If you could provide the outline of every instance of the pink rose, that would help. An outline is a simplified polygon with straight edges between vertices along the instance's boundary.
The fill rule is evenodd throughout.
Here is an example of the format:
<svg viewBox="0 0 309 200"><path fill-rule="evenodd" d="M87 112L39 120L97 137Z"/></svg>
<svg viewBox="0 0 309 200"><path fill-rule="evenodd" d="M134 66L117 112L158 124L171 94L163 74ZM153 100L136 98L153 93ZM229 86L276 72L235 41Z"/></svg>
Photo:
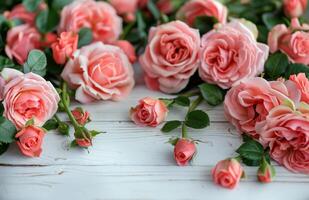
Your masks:
<svg viewBox="0 0 309 200"><path fill-rule="evenodd" d="M259 182L264 183L268 183L272 182L272 180L275 175L275 171L273 167L274 166L271 166L265 159L262 161L262 165L259 168L257 173L257 177L259 181Z"/></svg>
<svg viewBox="0 0 309 200"><path fill-rule="evenodd" d="M47 48L51 47L51 44L57 41L57 34L53 33L50 32L50 33L45 34L43 40L42 42L41 40L41 46Z"/></svg>
<svg viewBox="0 0 309 200"><path fill-rule="evenodd" d="M296 110L295 108L283 105L278 106L272 109L266 119L256 125L256 129L258 134L260 134L260 140L265 146L270 148L270 154L272 158L293 172L297 172L309 174L309 150L308 152L309 144L309 104L302 104L300 108Z"/></svg>
<svg viewBox="0 0 309 200"><path fill-rule="evenodd" d="M121 49L115 46L105 45L101 42L97 42L83 47L79 50L75 52L73 57L67 63L61 75L64 80L69 83L70 87L73 89L77 89L75 97L78 102L87 103L97 100L120 100L125 98L131 91L134 85L133 68L127 57Z"/></svg>
<svg viewBox="0 0 309 200"><path fill-rule="evenodd" d="M293 18L295 17L299 17L305 13L307 6L307 0L284 0L283 3L284 12L286 16Z"/></svg>
<svg viewBox="0 0 309 200"><path fill-rule="evenodd" d="M26 60L29 52L33 49L39 49L40 47L40 41L41 37L39 33L35 28L30 26L30 25L25 24L18 26L14 27L8 31L7 36L7 45L6 43L5 51L8 57L12 59L15 58L18 63L22 65Z"/></svg>
<svg viewBox="0 0 309 200"><path fill-rule="evenodd" d="M156 5L157 5L158 9L163 13L168 14L172 13L174 11L174 7L173 2L175 0L159 0Z"/></svg>
<svg viewBox="0 0 309 200"><path fill-rule="evenodd" d="M92 146L92 142L91 139L86 138L80 139L79 140L77 137L76 142L80 147L82 147L86 148Z"/></svg>
<svg viewBox="0 0 309 200"><path fill-rule="evenodd" d="M196 147L194 142L190 140L182 138L178 140L174 148L174 158L178 165L181 166L186 166L190 162L194 155L196 151Z"/></svg>
<svg viewBox="0 0 309 200"><path fill-rule="evenodd" d="M186 24L180 21L175 21L151 28L149 33L148 44L144 53L140 58L140 62L142 67L145 72L145 80L148 87L152 89L158 89L167 93L177 93L186 87L189 81L189 79L195 72L199 64L199 56L200 38L198 30L192 29Z"/></svg>
<svg viewBox="0 0 309 200"><path fill-rule="evenodd" d="M297 75L291 75L289 79L290 80L295 83L298 89L300 90L301 94L301 101L308 103L309 103L309 81L305 74L303 73L301 73Z"/></svg>
<svg viewBox="0 0 309 200"><path fill-rule="evenodd" d="M293 18L291 22L291 27L288 28L283 24L276 25L269 33L268 38L268 44L270 48L270 52L273 53L279 50L288 56L290 61L294 63L299 63L307 65L309 64L309 25L307 24L300 25L300 24L297 18Z"/></svg>
<svg viewBox="0 0 309 200"><path fill-rule="evenodd" d="M75 120L81 125L85 125L86 123L90 121L90 116L88 115L90 115L88 111L84 111L81 107L79 107L75 108L75 109L71 111L73 116L74 116Z"/></svg>
<svg viewBox="0 0 309 200"><path fill-rule="evenodd" d="M78 34L71 32L62 32L59 37L57 42L54 42L51 46L53 54L53 57L56 63L59 64L65 64L67 59L68 58L72 57L72 56L76 49L77 51L78 39Z"/></svg>
<svg viewBox="0 0 309 200"><path fill-rule="evenodd" d="M57 92L50 82L48 82L40 76L32 73L24 74L16 70L10 69L5 68L2 72L2 76L7 82L4 88L4 99L3 103L4 109L4 116L8 119L13 123L14 123L17 129L23 128L27 121L34 118L34 126L41 126L54 115L57 111L58 107L58 103L60 99ZM9 77L13 76L14 78Z"/></svg>
<svg viewBox="0 0 309 200"><path fill-rule="evenodd" d="M226 23L227 17L227 13L228 13L227 9L223 4L218 1L214 0L190 0L184 5L179 10L176 15L176 18L181 20L184 21L191 26L194 25L195 19L200 16L204 16L213 17L217 19L220 23Z"/></svg>
<svg viewBox="0 0 309 200"><path fill-rule="evenodd" d="M17 19L21 20L26 23L32 25L33 25L35 21L36 13L27 11L23 4L19 4L15 6L14 6L12 10L4 12L4 16L8 19L10 20Z"/></svg>
<svg viewBox="0 0 309 200"><path fill-rule="evenodd" d="M214 168L213 168L211 172L213 179L214 182L219 185L226 188L231 189L235 188L238 184L244 172L242 167L239 162L235 159L228 159L220 161Z"/></svg>
<svg viewBox="0 0 309 200"><path fill-rule="evenodd" d="M114 41L118 38L122 31L122 21L120 17L116 13L115 9L109 4L105 2L97 2L93 0L75 0L70 4L64 7L61 13L61 18L58 33L72 31L76 33L82 28L86 27L91 29L93 34L94 41L101 41L105 43L109 43Z"/></svg>
<svg viewBox="0 0 309 200"><path fill-rule="evenodd" d="M31 126L24 127L22 130L17 133L15 137L18 139L17 144L22 154L29 157L39 157L42 151L42 148L41 148L43 140L45 134L44 130L38 127L34 126L31 125Z"/></svg>
<svg viewBox="0 0 309 200"><path fill-rule="evenodd" d="M132 64L135 63L137 58L136 55L134 46L128 41L124 40L119 40L115 42L114 41L113 45L117 46L122 49L129 59L129 60Z"/></svg>
<svg viewBox="0 0 309 200"><path fill-rule="evenodd" d="M277 81L272 82L268 82L262 78L258 77L254 78L241 81L239 84L229 90L225 98L224 105L225 116L227 120L235 126L240 133L246 133L256 138L260 137L256 132L255 127L256 123L265 120L266 117L271 109L279 105L285 101L292 101L288 99L291 98L296 101L299 101L300 95L295 85L289 82L285 83Z"/></svg>
<svg viewBox="0 0 309 200"><path fill-rule="evenodd" d="M110 4L114 7L119 15L124 16L125 21L129 22L134 21L135 21L135 13L137 9L138 5L138 0L109 0Z"/></svg>
<svg viewBox="0 0 309 200"><path fill-rule="evenodd" d="M252 32L240 22L235 20L227 24L221 26L216 30L210 31L202 37L201 58L201 66L199 70L200 77L206 82L219 85L222 89L227 89L231 87L242 79L254 77L263 72L265 63L267 59L269 50L267 45L257 42Z"/></svg>
<svg viewBox="0 0 309 200"><path fill-rule="evenodd" d="M144 126L150 126L155 127L164 121L167 115L168 110L166 106L162 101L148 97L147 97L140 100L139 103L135 108L131 108L130 115L133 122L139 125Z"/></svg>

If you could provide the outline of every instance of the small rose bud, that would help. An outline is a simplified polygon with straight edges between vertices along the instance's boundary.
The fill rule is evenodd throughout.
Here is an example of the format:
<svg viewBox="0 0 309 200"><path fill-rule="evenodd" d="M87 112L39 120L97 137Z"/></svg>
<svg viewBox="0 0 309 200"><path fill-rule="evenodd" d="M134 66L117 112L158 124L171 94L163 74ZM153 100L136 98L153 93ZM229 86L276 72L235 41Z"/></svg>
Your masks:
<svg viewBox="0 0 309 200"><path fill-rule="evenodd" d="M80 107L79 107L75 108L75 109L71 111L73 115L76 120L80 125L84 125L90 121L89 114L89 112L85 111Z"/></svg>
<svg viewBox="0 0 309 200"><path fill-rule="evenodd" d="M77 144L81 147L85 147L86 148L90 146L92 146L92 139L93 137L91 133L87 128L83 127L79 127L79 128L75 130L74 136Z"/></svg>
<svg viewBox="0 0 309 200"><path fill-rule="evenodd" d="M238 184L240 180L244 173L243 169L239 162L235 159L231 158L233 159L228 159L218 162L216 166L211 171L213 179L214 182L219 185L226 188L231 189L235 188Z"/></svg>
<svg viewBox="0 0 309 200"><path fill-rule="evenodd" d="M269 164L265 159L263 159L261 165L258 170L257 175L259 181L263 183L268 183L272 182L272 180L275 175L275 171L274 167Z"/></svg>
<svg viewBox="0 0 309 200"><path fill-rule="evenodd" d="M186 166L190 162L194 155L196 151L196 147L194 142L188 139L179 139L176 144L174 148L174 158L178 165L181 166Z"/></svg>
<svg viewBox="0 0 309 200"><path fill-rule="evenodd" d="M77 137L76 142L80 147L82 147L86 148L92 146L92 142L91 139L86 138L82 139L78 139Z"/></svg>
<svg viewBox="0 0 309 200"><path fill-rule="evenodd" d="M307 0L284 0L283 3L284 12L286 16L293 18L297 18L304 14L306 10L307 6Z"/></svg>

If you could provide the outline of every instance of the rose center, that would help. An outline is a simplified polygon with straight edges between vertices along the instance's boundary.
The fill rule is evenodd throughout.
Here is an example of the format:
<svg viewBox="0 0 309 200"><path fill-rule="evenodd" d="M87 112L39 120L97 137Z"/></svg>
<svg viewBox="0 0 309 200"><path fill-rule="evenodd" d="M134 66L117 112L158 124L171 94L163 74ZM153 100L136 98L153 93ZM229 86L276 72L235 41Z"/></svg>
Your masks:
<svg viewBox="0 0 309 200"><path fill-rule="evenodd" d="M15 104L15 109L21 116L25 116L27 119L31 119L34 116L39 116L42 110L45 110L43 109L42 108L42 104L41 99L34 95L24 94L22 93L17 100Z"/></svg>

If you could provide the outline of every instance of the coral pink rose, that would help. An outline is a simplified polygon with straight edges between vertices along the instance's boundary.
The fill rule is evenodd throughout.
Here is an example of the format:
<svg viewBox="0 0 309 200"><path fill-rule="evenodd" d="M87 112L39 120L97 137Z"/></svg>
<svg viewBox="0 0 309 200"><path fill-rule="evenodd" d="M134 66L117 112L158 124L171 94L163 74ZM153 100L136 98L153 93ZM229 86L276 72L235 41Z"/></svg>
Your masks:
<svg viewBox="0 0 309 200"><path fill-rule="evenodd" d="M299 17L305 13L307 6L307 0L284 0L283 3L284 12L286 16L293 18L295 17Z"/></svg>
<svg viewBox="0 0 309 200"><path fill-rule="evenodd" d="M125 21L130 22L134 21L135 19L135 13L137 9L138 5L138 0L109 0L110 4L115 8L118 14L124 17Z"/></svg>
<svg viewBox="0 0 309 200"><path fill-rule="evenodd" d="M57 42L54 42L51 46L52 51L53 53L53 57L56 63L59 64L65 64L67 59L68 58L72 57L73 54L76 49L77 51L78 39L78 34L71 32L62 32L59 37Z"/></svg>
<svg viewBox="0 0 309 200"><path fill-rule="evenodd" d="M81 125L85 125L86 123L90 121L90 117L89 117L90 115L88 111L84 111L81 107L79 107L75 108L75 109L71 111L73 116L74 116L75 120Z"/></svg>
<svg viewBox="0 0 309 200"><path fill-rule="evenodd" d="M308 103L309 103L309 81L305 74L303 73L301 73L297 75L291 75L289 79L290 80L295 83L298 89L300 90L301 94L301 101Z"/></svg>
<svg viewBox="0 0 309 200"><path fill-rule="evenodd" d="M257 175L257 179L258 177L259 182L264 183L268 183L272 182L273 177L275 176L275 172L274 167L269 164L264 158L262 162L262 163L258 170Z"/></svg>
<svg viewBox="0 0 309 200"><path fill-rule="evenodd" d="M4 116L8 119L13 123L14 123L17 129L22 129L28 120L33 119L35 126L41 126L54 115L57 111L58 107L58 103L60 99L57 92L50 82L48 82L40 76L32 73L24 74L16 70L10 69L5 68L2 72L2 76L7 82L4 88L4 99L3 103L4 109Z"/></svg>
<svg viewBox="0 0 309 200"><path fill-rule="evenodd" d="M88 139L78 139L77 137L76 142L80 147L82 147L86 148L92 146L92 141L91 140L87 138Z"/></svg>
<svg viewBox="0 0 309 200"><path fill-rule="evenodd" d="M130 115L133 122L139 125L144 126L150 126L155 127L164 121L167 115L168 110L166 106L162 101L148 97L147 97L140 100L138 105L134 108L131 108Z"/></svg>
<svg viewBox="0 0 309 200"><path fill-rule="evenodd" d="M8 11L4 12L4 15L7 19L11 20L16 19L22 20L24 22L28 24L33 25L35 20L36 14L34 12L30 12L26 10L26 9L22 4L18 4L10 11Z"/></svg>
<svg viewBox="0 0 309 200"><path fill-rule="evenodd" d="M61 19L58 31L58 33L70 31L77 32L82 28L89 28L92 30L94 41L101 41L105 43L109 43L114 41L118 38L122 31L122 21L120 17L116 13L115 9L109 4L105 2L97 2L93 0L77 0L64 7L61 13Z"/></svg>
<svg viewBox="0 0 309 200"><path fill-rule="evenodd" d="M38 127L30 125L24 128L16 134L17 142L17 144L22 154L29 157L39 157L42 151L42 148L41 148L43 140L45 134L44 130Z"/></svg>
<svg viewBox="0 0 309 200"><path fill-rule="evenodd" d="M195 19L200 16L204 16L213 17L217 19L220 23L226 23L227 17L227 13L228 13L227 9L223 4L218 1L214 0L190 0L184 5L183 5L177 13L176 18L180 20L184 21L191 26L194 25Z"/></svg>
<svg viewBox="0 0 309 200"><path fill-rule="evenodd" d="M199 70L200 77L206 82L216 84L225 89L232 87L232 85L243 79L254 77L263 72L264 68L264 64L267 59L269 50L267 45L257 42L252 32L240 22L235 20L225 25L221 26L217 29L209 32L202 37L201 58L201 66Z"/></svg>
<svg viewBox="0 0 309 200"><path fill-rule="evenodd" d="M283 105L278 106L271 110L265 121L256 124L256 128L257 132L260 136L260 140L265 146L270 148L270 156L279 163L286 167L288 169L294 172L299 172L309 174L309 105L307 104L302 104L300 108L296 110L295 108Z"/></svg>
<svg viewBox="0 0 309 200"><path fill-rule="evenodd" d="M133 68L124 52L118 47L110 45L105 45L101 42L97 42L83 47L79 50L75 52L73 58L68 61L61 75L64 80L69 83L70 87L73 89L77 89L75 97L78 102L87 103L97 100L120 100L125 98L131 91L134 85Z"/></svg>
<svg viewBox="0 0 309 200"><path fill-rule="evenodd" d="M175 160L179 166L187 166L193 157L196 151L196 147L194 142L190 140L182 138L178 140L174 148L174 158Z"/></svg>
<svg viewBox="0 0 309 200"><path fill-rule="evenodd" d="M199 64L199 56L200 38L198 30L192 29L186 24L180 21L174 21L172 22L151 28L149 33L148 44L144 53L140 58L140 62L145 74L145 80L148 87L152 89L158 89L167 93L175 93L179 92L187 86L189 79L195 72Z"/></svg>
<svg viewBox="0 0 309 200"><path fill-rule="evenodd" d="M260 137L256 132L255 127L256 123L265 120L266 117L271 109L279 105L285 101L292 101L288 99L290 98L296 101L296 102L300 100L300 94L296 88L295 84L289 82L285 83L279 81L269 82L262 78L258 77L254 78L241 81L238 85L230 89L227 94L225 98L224 104L224 108L226 119L235 126L240 133L246 133L256 138Z"/></svg>
<svg viewBox="0 0 309 200"><path fill-rule="evenodd" d="M211 172L213 179L214 182L219 185L226 188L231 189L235 188L238 184L244 172L242 167L239 162L235 159L228 159L220 161L214 168L213 168Z"/></svg>
<svg viewBox="0 0 309 200"><path fill-rule="evenodd" d="M57 41L57 34L53 33L50 32L50 33L45 34L43 40L42 42L41 40L41 46L47 48L51 47L51 44Z"/></svg>
<svg viewBox="0 0 309 200"><path fill-rule="evenodd" d="M39 49L40 47L40 41L41 37L39 33L35 28L30 26L30 25L26 24L14 27L8 31L6 40L7 42L5 49L6 55L12 59L15 58L18 63L22 65L26 60L29 52L33 49Z"/></svg>
<svg viewBox="0 0 309 200"><path fill-rule="evenodd" d="M128 41L124 40L119 40L115 42L114 41L113 45L117 46L122 49L129 59L129 60L132 64L135 63L137 58L136 55L134 46Z"/></svg>
<svg viewBox="0 0 309 200"><path fill-rule="evenodd" d="M268 44L270 48L270 52L273 53L279 50L288 56L290 61L294 63L301 63L307 65L309 64L309 25L307 24L300 25L300 24L297 18L293 18L291 22L291 27L288 28L283 24L276 25L269 33L268 38Z"/></svg>

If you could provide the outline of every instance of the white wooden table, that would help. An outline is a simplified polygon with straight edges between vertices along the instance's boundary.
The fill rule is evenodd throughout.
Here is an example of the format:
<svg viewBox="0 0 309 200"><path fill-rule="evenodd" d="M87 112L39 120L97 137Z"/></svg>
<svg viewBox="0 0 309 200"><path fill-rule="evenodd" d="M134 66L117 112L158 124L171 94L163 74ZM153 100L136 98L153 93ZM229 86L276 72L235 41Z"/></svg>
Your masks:
<svg viewBox="0 0 309 200"><path fill-rule="evenodd" d="M36 200L77 200L138 199L142 200L151 199L165 200L184 199L211 199L226 200L230 199L245 200L260 200L264 199L279 200L309 200L309 176L291 173L281 167L277 167L277 177L272 184L263 185L256 181L256 168L246 168L247 179L242 181L237 189L229 190L221 188L213 184L210 175L211 168L220 160L232 156L234 151L240 145L240 138L233 127L224 119L222 107L211 108L206 105L200 106L209 113L211 120L211 126L205 129L191 133L193 137L207 142L198 144L198 153L192 165L187 167L177 167L173 159L173 149L171 145L166 143L171 135L165 135L160 132L160 128L140 128L131 123L128 117L129 107L135 105L140 98L147 96L164 97L165 95L147 90L144 86L138 85L128 99L119 103L109 102L102 102L85 106L92 114L92 121L88 127L108 132L99 136L94 140L94 147L88 151L80 149L68 149L68 144L71 139L58 135L54 132L47 133L43 147L43 152L40 158L27 158L20 155L16 145L12 145L7 153L0 157L0 200L23 200L27 199ZM181 119L185 112L181 110L170 112L169 119ZM172 134L179 134L180 130Z"/></svg>

